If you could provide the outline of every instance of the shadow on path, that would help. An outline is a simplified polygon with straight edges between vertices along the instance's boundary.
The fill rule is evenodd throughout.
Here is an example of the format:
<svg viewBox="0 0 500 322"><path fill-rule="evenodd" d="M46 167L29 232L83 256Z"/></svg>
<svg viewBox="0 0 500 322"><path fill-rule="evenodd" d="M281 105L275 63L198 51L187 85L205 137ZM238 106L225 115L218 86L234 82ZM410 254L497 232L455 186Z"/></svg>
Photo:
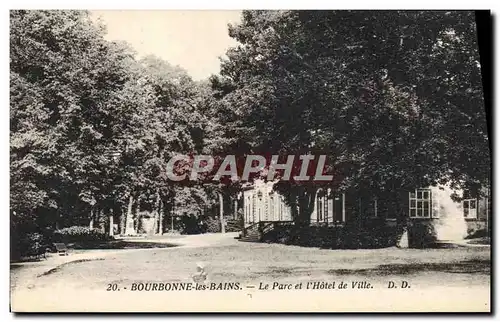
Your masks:
<svg viewBox="0 0 500 322"><path fill-rule="evenodd" d="M473 260L463 261L452 263L426 263L404 264L400 264L380 265L374 268L362 269L336 269L328 270L327 273L335 275L363 275L370 276L377 275L381 276L392 275L402 275L415 274L423 272L439 272L465 274L475 273L478 274L490 274L491 270L491 262L488 260Z"/></svg>

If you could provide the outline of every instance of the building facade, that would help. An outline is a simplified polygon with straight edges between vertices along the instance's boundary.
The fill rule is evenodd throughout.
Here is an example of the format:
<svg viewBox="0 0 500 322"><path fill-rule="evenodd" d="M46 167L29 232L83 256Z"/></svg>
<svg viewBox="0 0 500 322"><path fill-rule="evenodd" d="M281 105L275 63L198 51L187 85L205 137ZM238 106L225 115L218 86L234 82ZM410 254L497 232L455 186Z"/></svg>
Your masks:
<svg viewBox="0 0 500 322"><path fill-rule="evenodd" d="M283 196L273 190L273 183L271 182L256 181L253 185L244 188L242 196L243 198L243 204L244 220L245 226L248 226L258 222L267 221L291 221L292 219L290 207L286 204Z"/></svg>
<svg viewBox="0 0 500 322"><path fill-rule="evenodd" d="M243 189L243 202L244 222L246 227L258 222L269 221L292 221L292 216L290 207L286 203L284 197L273 189L274 182L256 181L254 184ZM345 222L347 218L346 209L346 201L345 194L335 194L329 189L326 191L320 189L317 194L313 210L311 216L311 223L336 223Z"/></svg>
<svg viewBox="0 0 500 322"><path fill-rule="evenodd" d="M320 188L317 192L313 209L310 220L311 224L332 225L343 224L357 216L365 218L382 218L393 223L399 215L414 220L439 220L453 212L453 216L462 216L467 226L468 234L472 234L474 231L488 229L491 210L491 204L488 191L482 198L466 198L461 201L453 201L450 197L451 191L441 188L433 187L406 192L399 192L395 195L398 200L396 208L394 203L375 196L369 197L343 193L337 193L329 189ZM286 203L283 196L273 190L273 182L257 181L252 185L245 188L242 195L243 199L244 225L248 227L258 222L277 221L292 221L291 209Z"/></svg>

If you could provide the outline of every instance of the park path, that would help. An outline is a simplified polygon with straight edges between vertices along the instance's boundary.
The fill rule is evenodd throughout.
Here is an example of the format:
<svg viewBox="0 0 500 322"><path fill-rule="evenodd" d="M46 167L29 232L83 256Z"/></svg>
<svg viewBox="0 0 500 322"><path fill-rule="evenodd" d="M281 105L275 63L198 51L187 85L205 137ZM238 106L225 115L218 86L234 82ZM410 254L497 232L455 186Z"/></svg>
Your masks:
<svg viewBox="0 0 500 322"><path fill-rule="evenodd" d="M136 242L174 244L178 247L163 248L166 259L152 263L151 271L146 268L151 264L138 265L139 272L130 269L122 275L117 269L122 260L133 266L135 260L148 260L149 255L153 256L158 248L75 252L71 261L84 260L109 259L101 263L97 262L87 264L95 269L105 268L109 271L100 277L100 281L119 279L121 284L136 280L159 280L165 278L165 271L171 270L185 271L181 264L193 259L192 254L199 253L205 256L195 258L202 264L223 259L213 272L221 272L227 269L231 274L215 279L211 274L212 281L265 281L277 280L284 283L313 280L329 280L333 277L345 280L367 280L376 286L376 295L371 291L348 290L333 293L329 290L318 290L303 292L284 292L279 295L280 301L276 301L276 293L264 291L220 292L198 293L184 292L107 292L104 288L84 287L71 281L77 281L80 275L86 274L86 270L74 271L74 267L63 267L71 256L51 258L40 263L43 268L36 267L31 263L24 264L32 274L32 287L23 281L26 288L16 288L11 294L11 307L13 311L66 312L82 311L95 312L133 312L196 311L213 310L214 305L228 304L225 309L230 311L273 310L285 309L282 303L298 303L290 309L300 311L328 309L354 311L361 310L392 310L391 303L387 304L387 299L394 298L401 305L412 305L407 309L445 310L489 310L489 276L482 273L449 274L439 270L427 271L417 269L415 274L406 275L396 272L389 276L375 274L367 275L353 273L336 275L329 270L344 268L362 270L372 268L382 263L391 264L424 262L437 264L477 258L483 260L490 249L481 250L475 249L470 253L462 247L425 252L417 250L388 249L374 250L350 250L332 251L294 246L241 243L233 238L238 234L206 234L187 236L154 236L132 240ZM394 290L386 288L387 279L398 281L411 277L412 288L396 295ZM62 269L62 273L72 274L72 280L66 280L56 273L37 280L38 275L50 270L51 264L59 264L54 269ZM319 269L311 270L309 264L302 262L299 269L307 269L304 273L297 272L293 274L285 269L291 267L298 268L299 256L310 260ZM177 248L198 248L179 252L169 252ZM138 251L142 253L122 256L114 256ZM304 301L304 297L313 297L316 301ZM239 245L235 247L225 247L219 251L218 246ZM195 270L190 261L189 269ZM242 257L248 262L240 261Z"/></svg>
<svg viewBox="0 0 500 322"><path fill-rule="evenodd" d="M182 235L182 237L176 236L175 235L171 237L167 235L159 236L155 236L151 238L146 237L142 239L134 239L135 242L152 242L174 244L178 245L178 247L195 247L218 246L222 246L229 245L237 243L236 237L237 237L239 233L233 233L227 233L223 234L219 233L211 233L195 235Z"/></svg>
<svg viewBox="0 0 500 322"><path fill-rule="evenodd" d="M37 278L53 270L58 269L69 263L76 262L96 260L103 260L109 257L129 252L151 251L156 248L137 248L133 249L107 249L70 251L68 256L62 256L55 254L47 254L47 258L39 261L11 263L11 289L26 288L31 289L36 282ZM208 234L179 236L173 235L156 236L140 238L120 238L126 241L132 241L136 243L152 243L150 242L158 243L173 244L177 247L186 248L208 247L229 245L237 242L235 238L239 233L227 233L225 234L215 233Z"/></svg>
<svg viewBox="0 0 500 322"><path fill-rule="evenodd" d="M56 254L47 254L47 258L39 261L11 263L11 289L16 288L32 288L35 283L37 278L51 271L59 268L66 264L73 262L96 260L104 259L109 256L124 252L135 251L138 249L127 250L92 250L75 253L69 252L69 255L65 256L61 256Z"/></svg>

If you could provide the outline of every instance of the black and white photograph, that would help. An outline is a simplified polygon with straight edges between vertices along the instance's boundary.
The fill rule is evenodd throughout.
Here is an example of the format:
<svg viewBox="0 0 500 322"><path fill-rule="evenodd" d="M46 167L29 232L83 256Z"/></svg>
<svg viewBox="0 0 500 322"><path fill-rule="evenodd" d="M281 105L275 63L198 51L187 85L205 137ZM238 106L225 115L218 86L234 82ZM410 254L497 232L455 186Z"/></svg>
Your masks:
<svg viewBox="0 0 500 322"><path fill-rule="evenodd" d="M472 312L491 313L491 278L492 190L491 11L462 10L36 10L9 9L9 114L10 312L257 312L404 313Z"/></svg>

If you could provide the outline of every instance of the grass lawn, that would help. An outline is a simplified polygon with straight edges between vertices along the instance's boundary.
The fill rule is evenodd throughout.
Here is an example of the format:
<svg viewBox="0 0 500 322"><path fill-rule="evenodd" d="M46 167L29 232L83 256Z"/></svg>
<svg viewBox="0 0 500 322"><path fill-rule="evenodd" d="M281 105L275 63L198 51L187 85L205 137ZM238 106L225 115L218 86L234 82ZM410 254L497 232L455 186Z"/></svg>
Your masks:
<svg viewBox="0 0 500 322"><path fill-rule="evenodd" d="M178 239L181 247L113 250L101 250L96 257L78 260L79 256L92 254L93 250L73 257L75 261L54 266L48 260L15 268L11 266L11 303L14 311L61 312L89 311L94 312L132 312L213 311L221 310L245 312L258 311L349 311L353 312L368 311L489 311L490 285L490 248L481 246L438 249L403 249L393 248L369 250L326 250L293 246L239 242L230 237L209 234ZM228 291L160 292L131 292L132 283L145 283L192 282L198 263L203 263L210 283L240 283L243 289ZM259 290L260 283L277 283L306 284L310 282L344 282L351 285L355 282L369 282L372 286L367 290L357 290L354 286L345 290L304 290L297 291ZM411 284L411 289L388 289L388 281L393 281L399 285L406 281ZM116 283L119 287L118 292L107 291L108 285ZM27 273L42 272L27 280L22 275ZM15 288L16 275L20 284Z"/></svg>
<svg viewBox="0 0 500 322"><path fill-rule="evenodd" d="M197 263L203 263L210 282L235 282L255 284L261 281L278 281L282 282L302 280L367 279L375 283L385 283L390 278L405 278L423 287L444 282L454 285L480 285L489 286L490 272L490 249L481 247L462 247L447 249L403 249L393 248L369 250L328 250L271 244L246 243L234 241L223 245L214 245L207 247L188 248L180 247L157 249L146 249L129 252L119 253L101 260L70 263L59 269L38 278L35 285L36 288L51 288L62 284L66 287L82 289L104 289L108 283L129 284L136 282L191 282Z"/></svg>

